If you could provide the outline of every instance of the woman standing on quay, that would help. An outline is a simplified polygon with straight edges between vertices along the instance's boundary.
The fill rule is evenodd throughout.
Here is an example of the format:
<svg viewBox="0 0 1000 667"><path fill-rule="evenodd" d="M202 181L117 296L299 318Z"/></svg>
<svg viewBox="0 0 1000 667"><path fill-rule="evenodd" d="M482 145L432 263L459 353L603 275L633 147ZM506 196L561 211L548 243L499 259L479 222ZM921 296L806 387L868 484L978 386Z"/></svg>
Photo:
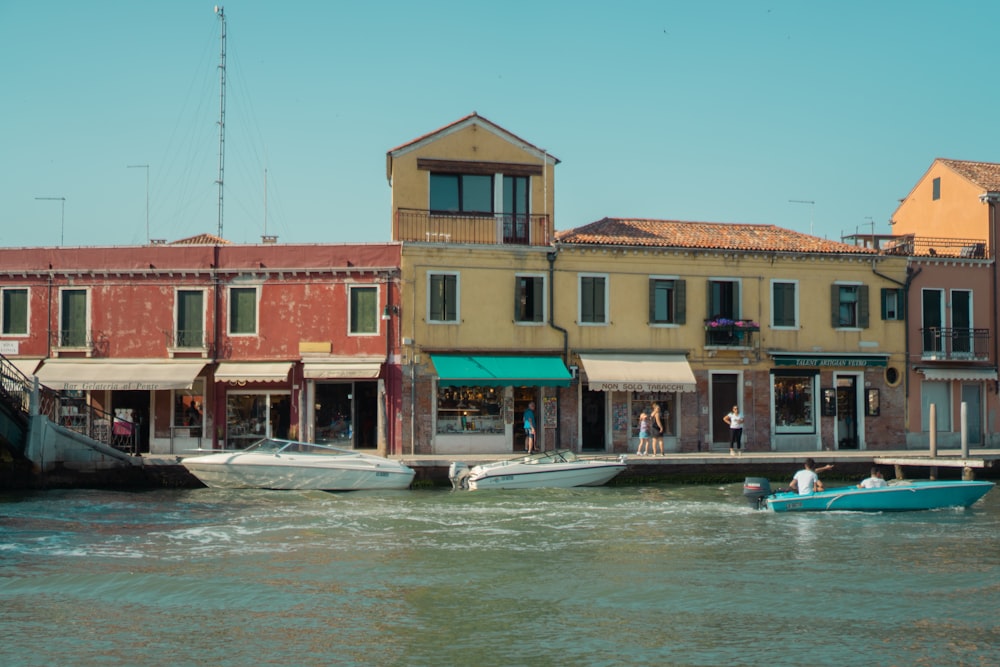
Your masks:
<svg viewBox="0 0 1000 667"><path fill-rule="evenodd" d="M664 447L663 442L664 426L661 414L661 409L659 403L653 403L650 416L650 431L651 455L657 455L657 449L660 456L664 456Z"/></svg>
<svg viewBox="0 0 1000 667"><path fill-rule="evenodd" d="M731 412L726 415L723 420L729 427L731 432L730 453L731 456L740 453L744 419L739 410L739 407L734 405Z"/></svg>

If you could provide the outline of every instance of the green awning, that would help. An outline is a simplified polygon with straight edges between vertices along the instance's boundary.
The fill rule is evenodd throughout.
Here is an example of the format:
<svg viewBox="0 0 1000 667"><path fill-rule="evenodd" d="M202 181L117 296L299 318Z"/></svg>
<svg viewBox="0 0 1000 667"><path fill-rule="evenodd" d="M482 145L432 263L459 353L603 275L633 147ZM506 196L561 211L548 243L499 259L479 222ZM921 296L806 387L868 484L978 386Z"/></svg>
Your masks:
<svg viewBox="0 0 1000 667"><path fill-rule="evenodd" d="M431 358L438 374L440 386L570 386L572 377L561 358L557 357L531 356L499 356L487 355L477 356L432 354Z"/></svg>

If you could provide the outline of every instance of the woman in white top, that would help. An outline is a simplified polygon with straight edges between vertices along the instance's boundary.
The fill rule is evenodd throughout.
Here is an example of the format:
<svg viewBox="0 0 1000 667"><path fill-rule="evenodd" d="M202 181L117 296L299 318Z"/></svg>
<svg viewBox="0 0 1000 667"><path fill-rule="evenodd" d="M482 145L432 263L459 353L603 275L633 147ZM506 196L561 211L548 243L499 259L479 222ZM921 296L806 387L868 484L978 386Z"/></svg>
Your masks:
<svg viewBox="0 0 1000 667"><path fill-rule="evenodd" d="M731 433L730 450L730 455L734 455L740 452L744 418L739 411L739 407L734 405L731 412L726 415L722 420L729 425Z"/></svg>

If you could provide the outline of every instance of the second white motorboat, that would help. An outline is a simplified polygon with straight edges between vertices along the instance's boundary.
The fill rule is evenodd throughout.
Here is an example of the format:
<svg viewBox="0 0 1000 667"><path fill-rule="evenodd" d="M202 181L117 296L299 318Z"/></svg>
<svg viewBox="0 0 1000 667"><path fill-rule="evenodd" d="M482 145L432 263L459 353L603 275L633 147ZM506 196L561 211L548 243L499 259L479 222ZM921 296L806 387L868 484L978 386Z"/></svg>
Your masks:
<svg viewBox="0 0 1000 667"><path fill-rule="evenodd" d="M245 449L185 458L180 463L203 483L211 488L247 488L289 490L321 490L328 491L406 489L410 486L415 474L414 470L398 461L333 446L278 439L263 439Z"/></svg>
<svg viewBox="0 0 1000 667"><path fill-rule="evenodd" d="M581 458L569 450L556 450L531 454L517 458L469 467L465 463L457 462L451 464L449 474L453 488L470 490L501 489L567 488L582 486L599 486L607 483L627 467L625 454L615 458Z"/></svg>

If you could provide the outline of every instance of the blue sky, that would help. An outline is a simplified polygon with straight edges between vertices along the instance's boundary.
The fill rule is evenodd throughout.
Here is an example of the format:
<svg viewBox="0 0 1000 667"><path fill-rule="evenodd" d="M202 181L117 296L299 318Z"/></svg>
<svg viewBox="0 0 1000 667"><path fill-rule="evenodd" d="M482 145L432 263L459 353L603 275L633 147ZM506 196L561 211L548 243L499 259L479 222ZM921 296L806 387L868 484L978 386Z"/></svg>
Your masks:
<svg viewBox="0 0 1000 667"><path fill-rule="evenodd" d="M833 239L858 231L888 233L891 213L936 157L1000 162L993 110L1000 107L1000 89L993 83L995 26L1000 24L1000 3L745 0L580 2L506 1L275 2L232 0L224 5L227 31L226 151L223 236L235 242L257 242L265 231L288 243L389 241L390 193L385 174L386 151L475 111L561 159L556 172L556 228L569 229L608 216L772 224ZM65 245L129 245L146 243L146 169L127 166L149 164L149 237L173 240L218 229L219 20L210 1L0 1L0 246L59 245L62 203L36 197L65 197Z"/></svg>

